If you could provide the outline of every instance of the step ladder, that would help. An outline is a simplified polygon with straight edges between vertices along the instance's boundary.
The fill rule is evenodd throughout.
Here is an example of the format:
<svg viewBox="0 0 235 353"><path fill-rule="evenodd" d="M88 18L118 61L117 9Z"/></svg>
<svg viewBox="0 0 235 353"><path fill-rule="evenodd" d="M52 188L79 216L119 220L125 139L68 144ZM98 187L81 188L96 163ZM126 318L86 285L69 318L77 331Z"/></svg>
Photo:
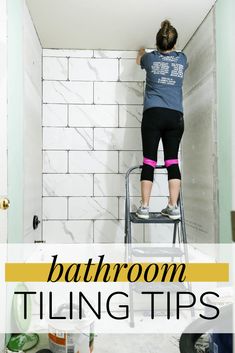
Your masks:
<svg viewBox="0 0 235 353"><path fill-rule="evenodd" d="M138 165L133 167L132 167L126 172L125 181L125 191L126 195L125 200L125 243L130 245L127 247L128 255L128 261L131 262L133 257L149 257L170 258L172 262L176 259L180 262L188 262L187 236L186 233L184 211L182 195L182 189L180 192L178 203L181 217L177 220L173 220L163 215L159 212L150 212L150 216L149 219L141 219L137 217L136 213L131 211L130 200L130 177L132 172L138 169L142 169L143 165ZM137 224L173 224L173 232L172 241L168 246L161 247L156 246L151 247L131 246L133 242L132 233L132 223ZM144 283L130 283L129 299L130 309L130 326L134 328L133 292L141 292L141 286L143 290ZM185 290L191 291L191 283L184 284L176 282L172 282L170 283L164 283L165 290L169 290L172 292L182 291L182 287ZM162 283L155 282L151 285L157 291L160 286L162 291ZM155 166L155 169L167 169L164 165ZM194 316L194 310L192 307L191 312L191 316Z"/></svg>

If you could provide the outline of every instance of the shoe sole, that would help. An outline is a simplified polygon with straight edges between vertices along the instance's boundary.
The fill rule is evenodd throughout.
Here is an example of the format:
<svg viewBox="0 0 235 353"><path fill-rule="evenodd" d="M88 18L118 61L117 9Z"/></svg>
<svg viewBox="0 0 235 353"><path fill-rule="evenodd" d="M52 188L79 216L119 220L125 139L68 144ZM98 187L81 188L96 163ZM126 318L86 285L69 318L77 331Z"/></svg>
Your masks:
<svg viewBox="0 0 235 353"><path fill-rule="evenodd" d="M145 215L139 215L137 212L136 215L138 218L145 219L149 219L149 216Z"/></svg>
<svg viewBox="0 0 235 353"><path fill-rule="evenodd" d="M160 213L164 216L168 216L167 217L173 220L178 220L182 217L180 215L178 216L172 216L168 214L162 212Z"/></svg>

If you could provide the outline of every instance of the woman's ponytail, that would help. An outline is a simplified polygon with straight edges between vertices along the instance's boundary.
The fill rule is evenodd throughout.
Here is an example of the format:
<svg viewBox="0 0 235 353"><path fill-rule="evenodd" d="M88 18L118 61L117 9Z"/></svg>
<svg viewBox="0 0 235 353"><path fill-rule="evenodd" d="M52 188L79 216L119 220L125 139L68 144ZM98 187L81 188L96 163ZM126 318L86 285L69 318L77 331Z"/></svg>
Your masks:
<svg viewBox="0 0 235 353"><path fill-rule="evenodd" d="M156 36L156 44L157 48L161 51L165 51L170 50L173 48L176 43L178 36L178 34L176 30L171 24L169 20L165 20L161 23L161 27Z"/></svg>

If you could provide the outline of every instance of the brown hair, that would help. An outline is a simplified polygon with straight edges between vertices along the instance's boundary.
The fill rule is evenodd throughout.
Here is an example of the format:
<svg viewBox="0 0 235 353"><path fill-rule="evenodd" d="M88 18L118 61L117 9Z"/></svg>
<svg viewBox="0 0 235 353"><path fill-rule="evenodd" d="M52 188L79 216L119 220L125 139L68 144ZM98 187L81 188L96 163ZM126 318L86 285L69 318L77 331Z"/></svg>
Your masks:
<svg viewBox="0 0 235 353"><path fill-rule="evenodd" d="M156 44L157 48L161 51L165 51L170 50L173 48L176 43L178 36L177 30L172 26L169 20L165 20L161 23L161 27L156 36Z"/></svg>

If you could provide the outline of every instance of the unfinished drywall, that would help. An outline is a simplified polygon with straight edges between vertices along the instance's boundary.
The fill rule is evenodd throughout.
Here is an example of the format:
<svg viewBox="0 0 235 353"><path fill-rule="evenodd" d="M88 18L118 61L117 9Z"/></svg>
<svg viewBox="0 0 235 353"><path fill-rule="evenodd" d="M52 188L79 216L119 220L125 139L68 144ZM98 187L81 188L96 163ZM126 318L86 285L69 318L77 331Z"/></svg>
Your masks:
<svg viewBox="0 0 235 353"><path fill-rule="evenodd" d="M184 92L185 120L185 132L183 140L183 148L182 152L183 166L183 184L185 211L188 237L191 242L214 242L218 240L218 212L217 189L217 166L216 123L216 79L215 72L216 68L215 37L215 29L214 10L213 8L189 42L184 50L188 58L189 66L185 79Z"/></svg>

